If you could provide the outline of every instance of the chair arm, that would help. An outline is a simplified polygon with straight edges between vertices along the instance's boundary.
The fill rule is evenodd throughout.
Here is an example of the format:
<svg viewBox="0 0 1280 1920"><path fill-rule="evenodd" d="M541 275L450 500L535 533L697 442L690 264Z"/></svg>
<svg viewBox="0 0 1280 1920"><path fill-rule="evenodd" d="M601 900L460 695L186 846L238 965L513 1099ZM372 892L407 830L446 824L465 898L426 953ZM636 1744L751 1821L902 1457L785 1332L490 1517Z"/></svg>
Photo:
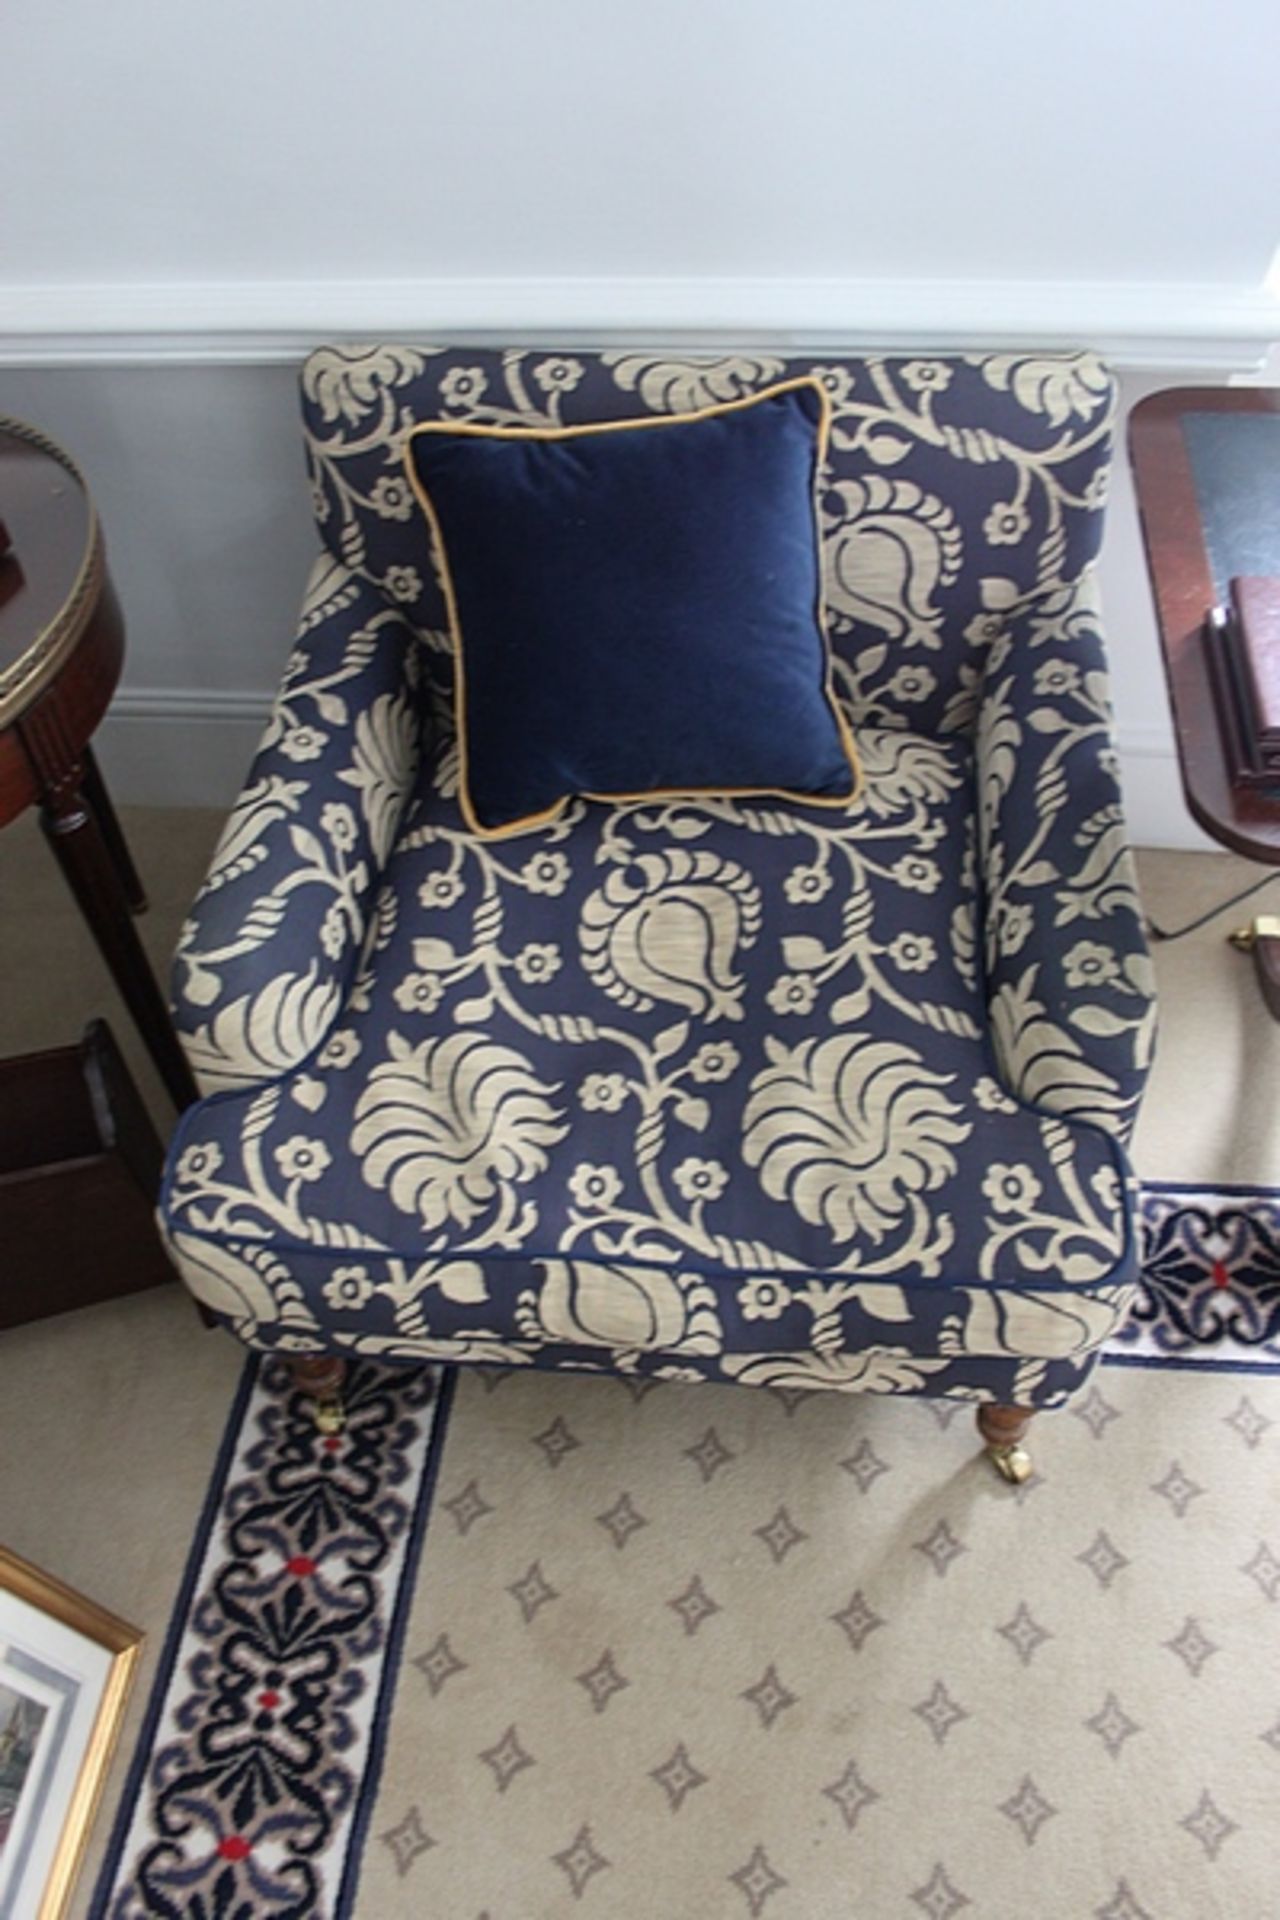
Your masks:
<svg viewBox="0 0 1280 1920"><path fill-rule="evenodd" d="M366 933L379 880L419 760L421 723L415 689L419 647L406 620L374 588L328 557L314 567L284 679L242 795L225 825L205 881L183 928L173 963L172 1001L176 1026L194 1072L205 1092L266 1081L299 1064L324 1041L339 1010Z"/></svg>
<svg viewBox="0 0 1280 1920"><path fill-rule="evenodd" d="M1126 837L1113 739L1105 652L1091 568L1075 582L1019 610L990 648L980 689L975 748L988 1007L996 1059L1007 1087L1021 1098L1048 1111L1092 1122L1127 1140L1147 1076L1155 1028L1154 981Z"/></svg>

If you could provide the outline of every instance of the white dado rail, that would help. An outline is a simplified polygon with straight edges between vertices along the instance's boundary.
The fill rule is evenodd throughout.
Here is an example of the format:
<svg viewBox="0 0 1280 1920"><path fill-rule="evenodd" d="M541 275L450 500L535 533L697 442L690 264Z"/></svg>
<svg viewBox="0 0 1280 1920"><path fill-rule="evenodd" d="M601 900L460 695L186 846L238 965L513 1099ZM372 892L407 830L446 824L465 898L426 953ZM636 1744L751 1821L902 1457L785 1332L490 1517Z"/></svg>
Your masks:
<svg viewBox="0 0 1280 1920"><path fill-rule="evenodd" d="M1120 368L1245 371L1257 368L1280 335L1280 297L1271 285L1011 280L556 276L257 282L0 286L0 367L294 363L316 342L337 338L553 342L563 345L772 345L793 350L952 349L1012 346L1089 346Z"/></svg>

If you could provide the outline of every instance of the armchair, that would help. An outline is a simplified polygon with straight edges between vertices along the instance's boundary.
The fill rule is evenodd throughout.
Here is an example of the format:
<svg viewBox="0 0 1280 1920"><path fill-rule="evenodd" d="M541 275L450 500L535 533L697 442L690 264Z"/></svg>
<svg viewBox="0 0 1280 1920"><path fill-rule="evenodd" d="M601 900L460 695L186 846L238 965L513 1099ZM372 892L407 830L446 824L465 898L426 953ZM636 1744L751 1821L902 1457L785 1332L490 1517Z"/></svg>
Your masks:
<svg viewBox="0 0 1280 1920"><path fill-rule="evenodd" d="M669 1379L938 1395L972 1401L996 1465L1015 1480L1029 1471L1020 1440L1032 1410L1064 1404L1125 1312L1138 1275L1126 1141L1146 1077L1153 1023L1152 984L1121 815L1093 572L1106 482L1113 389L1090 355L838 360L815 367L835 409L820 511L836 691L853 726L866 784L845 810L751 798L575 799L557 820L496 843L469 833L460 810L445 608L429 542L400 463L406 433L427 418L530 426L687 411L810 369L777 359L389 348L321 350L303 369L303 404L322 556L265 739L182 935L174 967L174 1015L205 1097L185 1114L170 1155L160 1215L175 1262L198 1300L249 1345L290 1355L328 1416L346 1357L620 1371Z"/></svg>

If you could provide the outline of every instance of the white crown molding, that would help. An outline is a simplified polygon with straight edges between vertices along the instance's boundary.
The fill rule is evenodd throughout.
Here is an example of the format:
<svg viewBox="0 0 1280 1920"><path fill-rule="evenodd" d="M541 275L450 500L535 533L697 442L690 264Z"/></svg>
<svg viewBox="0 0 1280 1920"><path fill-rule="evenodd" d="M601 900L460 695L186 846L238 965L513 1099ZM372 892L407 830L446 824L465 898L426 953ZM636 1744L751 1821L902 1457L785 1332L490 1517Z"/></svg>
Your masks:
<svg viewBox="0 0 1280 1920"><path fill-rule="evenodd" d="M591 278L545 277L147 285L0 286L0 366L293 363L313 345L333 338L421 338L573 345L765 346L796 351L1078 346L1094 347L1118 367L1255 370L1280 334L1280 290L1265 285L783 278Z"/></svg>

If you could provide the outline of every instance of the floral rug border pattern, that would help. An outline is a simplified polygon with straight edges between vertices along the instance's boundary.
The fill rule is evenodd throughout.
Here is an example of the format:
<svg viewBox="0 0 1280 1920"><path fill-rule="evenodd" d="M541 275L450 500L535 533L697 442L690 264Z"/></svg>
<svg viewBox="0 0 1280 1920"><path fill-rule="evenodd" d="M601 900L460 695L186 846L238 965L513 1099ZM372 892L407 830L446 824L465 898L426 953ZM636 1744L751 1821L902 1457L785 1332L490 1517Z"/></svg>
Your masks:
<svg viewBox="0 0 1280 1920"><path fill-rule="evenodd" d="M410 1372L356 1363L344 1391L348 1422L341 1437L318 1434L307 1398L291 1389L283 1363L251 1358L236 1397L91 1911L91 1920L294 1920L350 1912L367 1819L375 1797L392 1691L452 1390L452 1376L435 1367Z"/></svg>

